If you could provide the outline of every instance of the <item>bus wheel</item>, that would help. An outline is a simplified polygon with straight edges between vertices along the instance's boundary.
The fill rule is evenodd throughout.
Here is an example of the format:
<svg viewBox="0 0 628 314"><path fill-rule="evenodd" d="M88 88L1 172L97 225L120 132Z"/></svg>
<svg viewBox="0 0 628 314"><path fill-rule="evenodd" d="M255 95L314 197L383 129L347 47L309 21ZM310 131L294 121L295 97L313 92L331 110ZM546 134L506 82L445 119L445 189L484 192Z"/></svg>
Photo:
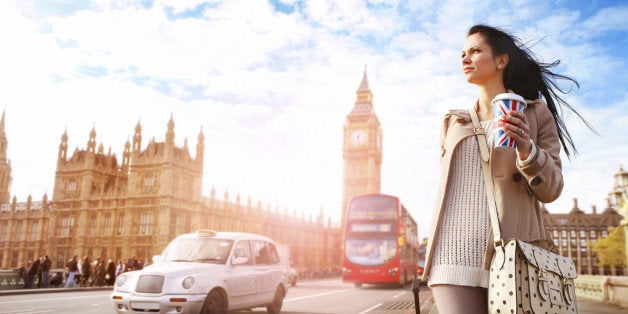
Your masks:
<svg viewBox="0 0 628 314"><path fill-rule="evenodd" d="M355 282L354 285L354 287L358 288L362 287L362 283L359 282Z"/></svg>

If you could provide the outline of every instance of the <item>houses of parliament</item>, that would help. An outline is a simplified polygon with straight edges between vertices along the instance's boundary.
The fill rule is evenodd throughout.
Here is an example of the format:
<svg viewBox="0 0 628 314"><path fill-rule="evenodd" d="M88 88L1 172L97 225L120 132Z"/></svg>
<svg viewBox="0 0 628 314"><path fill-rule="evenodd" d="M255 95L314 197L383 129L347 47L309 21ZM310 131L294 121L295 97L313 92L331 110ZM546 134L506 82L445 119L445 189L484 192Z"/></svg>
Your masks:
<svg viewBox="0 0 628 314"><path fill-rule="evenodd" d="M91 129L85 148L68 152L68 135L65 131L60 138L52 198L45 194L38 201L29 196L24 202L10 197L12 174L7 148L8 142L4 112L0 121L0 269L16 268L47 254L56 268L63 268L66 261L74 255L119 260L133 258L147 260L160 253L174 236L200 229L258 233L290 246L295 266L303 268L336 267L342 263L342 224L333 223L320 212L316 217L298 216L259 201L243 200L240 195L218 194L213 188L209 196L202 195L203 168L205 147L203 131L198 132L194 158L186 141L182 147L175 145L175 122L172 115L166 124L164 142L152 140L145 143L140 121L135 125L133 138L125 142L121 160L110 152L105 152L102 144L96 145L97 130ZM380 193L383 133L373 105L366 69L356 93L356 99L343 128L343 148L342 217L348 200L353 196L369 193ZM591 241L605 237L608 226L617 226L622 217L610 207L599 213L586 214L575 206L569 214L545 214L546 224L563 254L573 257L580 273L600 274L606 270L597 268L595 254L591 250ZM627 173L620 169L621 179Z"/></svg>

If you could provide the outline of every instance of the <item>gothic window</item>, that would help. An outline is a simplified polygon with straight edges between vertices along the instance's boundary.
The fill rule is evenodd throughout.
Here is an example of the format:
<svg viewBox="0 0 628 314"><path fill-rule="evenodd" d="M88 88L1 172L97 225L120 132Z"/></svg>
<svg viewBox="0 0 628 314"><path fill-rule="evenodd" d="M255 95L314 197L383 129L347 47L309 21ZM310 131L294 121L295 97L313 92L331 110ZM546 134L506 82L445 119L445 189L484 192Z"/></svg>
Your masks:
<svg viewBox="0 0 628 314"><path fill-rule="evenodd" d="M11 267L15 268L15 267L19 266L18 265L19 249L13 249L11 253Z"/></svg>
<svg viewBox="0 0 628 314"><path fill-rule="evenodd" d="M17 222L15 230L15 238L14 236L15 241L21 241L22 239L22 222Z"/></svg>
<svg viewBox="0 0 628 314"><path fill-rule="evenodd" d="M8 226L6 222L3 222L1 226L0 224L0 242L4 242L8 240Z"/></svg>
<svg viewBox="0 0 628 314"><path fill-rule="evenodd" d="M177 216L173 214L170 217L170 223L169 232L170 236L176 236L177 234ZM213 222L213 219L212 220Z"/></svg>
<svg viewBox="0 0 628 314"><path fill-rule="evenodd" d="M96 236L97 224L96 216L94 215L93 214L90 218L90 236Z"/></svg>
<svg viewBox="0 0 628 314"><path fill-rule="evenodd" d="M77 183L76 179L70 179L68 183L67 190L71 193L72 193L76 192L77 188Z"/></svg>
<svg viewBox="0 0 628 314"><path fill-rule="evenodd" d="M60 247L62 248L58 248L56 258L56 268L64 268L65 266L65 264L66 256L70 254L67 253L67 249Z"/></svg>
<svg viewBox="0 0 628 314"><path fill-rule="evenodd" d="M119 235L123 235L124 233L124 215L122 214L120 214L118 218L118 227L117 234Z"/></svg>
<svg viewBox="0 0 628 314"><path fill-rule="evenodd" d="M155 183L155 176L151 174L145 176L143 186L144 190L150 190L154 187Z"/></svg>
<svg viewBox="0 0 628 314"><path fill-rule="evenodd" d="M140 235L148 235L153 234L154 214L155 213L149 212L144 212L146 213L141 213L140 218Z"/></svg>
<svg viewBox="0 0 628 314"><path fill-rule="evenodd" d="M179 186L180 182L179 177L178 175L174 175L172 185L172 193L174 196L178 196L179 190Z"/></svg>
<svg viewBox="0 0 628 314"><path fill-rule="evenodd" d="M30 238L29 240L32 241L36 241L39 237L38 238L39 233L38 222L36 221L32 223L31 227Z"/></svg>
<svg viewBox="0 0 628 314"><path fill-rule="evenodd" d="M72 231L74 227L74 217L70 216L64 216L62 217L61 218L61 226L59 230L60 234L58 234L62 237L68 237L72 235Z"/></svg>
<svg viewBox="0 0 628 314"><path fill-rule="evenodd" d="M110 235L111 233L111 216L110 214L106 214L104 220L104 228L103 235Z"/></svg>

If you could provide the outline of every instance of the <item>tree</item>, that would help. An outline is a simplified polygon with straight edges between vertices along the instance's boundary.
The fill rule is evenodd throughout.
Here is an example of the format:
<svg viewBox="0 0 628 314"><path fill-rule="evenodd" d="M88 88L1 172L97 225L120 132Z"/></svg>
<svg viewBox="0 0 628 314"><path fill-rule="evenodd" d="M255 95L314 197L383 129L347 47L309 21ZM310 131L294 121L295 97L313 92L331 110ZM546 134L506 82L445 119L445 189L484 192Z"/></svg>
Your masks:
<svg viewBox="0 0 628 314"><path fill-rule="evenodd" d="M593 250L597 253L598 261L598 267L626 267L626 256L625 233L623 226L613 228L606 238L596 241L593 245Z"/></svg>

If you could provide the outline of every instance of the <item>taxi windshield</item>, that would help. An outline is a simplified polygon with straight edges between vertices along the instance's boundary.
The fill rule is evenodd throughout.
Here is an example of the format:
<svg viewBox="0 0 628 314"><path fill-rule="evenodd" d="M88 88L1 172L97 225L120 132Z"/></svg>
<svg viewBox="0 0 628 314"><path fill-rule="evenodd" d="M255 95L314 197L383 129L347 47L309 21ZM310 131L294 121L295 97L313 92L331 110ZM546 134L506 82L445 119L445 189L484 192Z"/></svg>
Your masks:
<svg viewBox="0 0 628 314"><path fill-rule="evenodd" d="M172 241L163 252L161 256L161 261L168 262L203 262L210 263L225 264L231 250L233 244L233 240L220 239L205 237L200 237L198 238L178 238Z"/></svg>

